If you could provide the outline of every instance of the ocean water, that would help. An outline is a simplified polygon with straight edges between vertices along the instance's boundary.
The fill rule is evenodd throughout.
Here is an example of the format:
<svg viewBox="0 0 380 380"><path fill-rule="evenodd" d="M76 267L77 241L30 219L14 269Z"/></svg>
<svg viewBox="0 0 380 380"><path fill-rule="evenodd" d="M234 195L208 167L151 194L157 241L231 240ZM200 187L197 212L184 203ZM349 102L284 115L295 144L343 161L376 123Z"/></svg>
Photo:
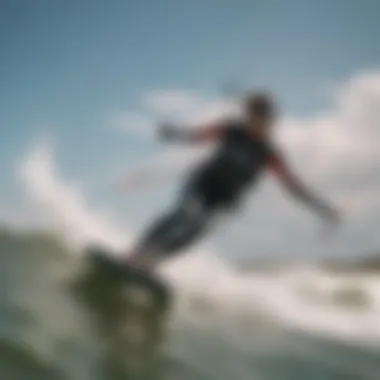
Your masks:
<svg viewBox="0 0 380 380"><path fill-rule="evenodd" d="M164 269L163 274L176 290L173 312L168 323L165 340L162 349L162 373L151 376L158 379L201 380L254 379L261 380L380 380L380 280L377 276L358 272L354 274L331 273L313 266L295 265L278 269L242 273L224 266L214 258L191 255ZM117 377L101 369L104 348L92 329L90 315L76 300L67 284L76 274L76 261L59 242L47 235L35 234L19 235L3 232L0 238L0 379L19 380L70 380L113 380Z"/></svg>

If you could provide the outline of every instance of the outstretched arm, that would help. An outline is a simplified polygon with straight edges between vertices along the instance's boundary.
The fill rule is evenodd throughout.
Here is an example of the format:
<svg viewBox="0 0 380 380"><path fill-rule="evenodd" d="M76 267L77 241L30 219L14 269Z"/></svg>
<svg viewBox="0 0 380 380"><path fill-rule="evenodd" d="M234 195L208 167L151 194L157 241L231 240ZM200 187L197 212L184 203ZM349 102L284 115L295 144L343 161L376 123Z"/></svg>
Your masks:
<svg viewBox="0 0 380 380"><path fill-rule="evenodd" d="M305 186L289 168L284 159L278 155L273 155L270 160L269 164L272 171L285 187L290 194L307 205L320 216L324 219L326 219L331 222L333 221L337 221L337 213L335 210L330 204L318 197Z"/></svg>
<svg viewBox="0 0 380 380"><path fill-rule="evenodd" d="M160 126L158 132L160 138L166 140L171 141L193 143L198 143L214 141L220 138L224 135L225 131L224 123L218 123L202 125L196 127L190 128L180 128L170 124L165 124Z"/></svg>

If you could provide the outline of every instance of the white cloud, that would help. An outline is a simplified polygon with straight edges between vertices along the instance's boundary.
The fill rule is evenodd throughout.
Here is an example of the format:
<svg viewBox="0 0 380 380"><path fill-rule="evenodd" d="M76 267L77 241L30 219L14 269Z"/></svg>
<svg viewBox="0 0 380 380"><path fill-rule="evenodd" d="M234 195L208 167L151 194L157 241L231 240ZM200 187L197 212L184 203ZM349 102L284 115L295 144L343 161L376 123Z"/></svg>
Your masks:
<svg viewBox="0 0 380 380"><path fill-rule="evenodd" d="M380 151L378 145L380 138L380 73L367 73L352 78L348 83L341 86L337 96L334 111L327 115L302 119L292 118L287 119L280 127L279 136L282 143L295 163L306 175L319 181L327 188L333 190L336 197L346 198L346 203L350 195L355 199L350 206L360 212L377 205L376 198L380 199ZM364 208L357 205L361 204Z"/></svg>

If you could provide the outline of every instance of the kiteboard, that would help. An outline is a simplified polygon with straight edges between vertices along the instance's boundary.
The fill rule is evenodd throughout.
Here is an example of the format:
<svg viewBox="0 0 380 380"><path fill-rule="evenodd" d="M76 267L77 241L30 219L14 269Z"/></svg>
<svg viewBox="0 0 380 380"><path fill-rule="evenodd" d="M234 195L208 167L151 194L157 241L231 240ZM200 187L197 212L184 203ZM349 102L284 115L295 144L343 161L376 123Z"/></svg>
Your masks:
<svg viewBox="0 0 380 380"><path fill-rule="evenodd" d="M128 372L133 372L155 368L159 363L159 354L163 339L171 303L171 292L169 286L156 274L135 268L111 256L109 250L99 247L93 247L86 249L85 270L75 285L81 300L91 311L100 335L108 345L109 359Z"/></svg>

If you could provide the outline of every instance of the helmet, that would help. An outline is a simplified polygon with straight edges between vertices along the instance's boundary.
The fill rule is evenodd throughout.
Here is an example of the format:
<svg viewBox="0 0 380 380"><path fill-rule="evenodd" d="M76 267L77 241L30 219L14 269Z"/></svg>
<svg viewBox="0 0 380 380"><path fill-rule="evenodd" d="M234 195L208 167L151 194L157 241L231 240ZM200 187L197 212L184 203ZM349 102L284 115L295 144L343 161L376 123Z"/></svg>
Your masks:
<svg viewBox="0 0 380 380"><path fill-rule="evenodd" d="M271 119L275 117L277 113L276 106L275 102L273 98L269 93L263 92L257 92L259 93L248 94L245 98L244 102L246 111L250 116L256 116Z"/></svg>

